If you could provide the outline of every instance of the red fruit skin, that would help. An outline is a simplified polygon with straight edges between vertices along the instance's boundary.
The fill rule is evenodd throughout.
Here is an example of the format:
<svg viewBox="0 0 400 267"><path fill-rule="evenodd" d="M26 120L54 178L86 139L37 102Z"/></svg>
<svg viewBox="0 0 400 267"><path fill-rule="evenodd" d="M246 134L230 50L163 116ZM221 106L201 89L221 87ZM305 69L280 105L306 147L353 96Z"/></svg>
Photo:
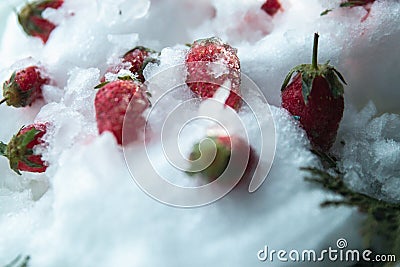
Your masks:
<svg viewBox="0 0 400 267"><path fill-rule="evenodd" d="M37 37L41 39L42 39L43 43L47 43L48 40L51 33L55 28L56 26L51 22L38 16L33 16L30 18L30 22L41 31L32 31L31 34L33 37Z"/></svg>
<svg viewBox="0 0 400 267"><path fill-rule="evenodd" d="M231 83L230 93L225 103L225 104L238 111L241 105L240 81L241 83L240 72L240 62L235 49L228 44L224 44L221 40L214 38L195 41L186 57L186 62L188 73L186 82L190 89L198 96L204 99L213 97L216 92L228 79ZM221 62L229 69L229 73L221 75L218 77L209 73L206 62L220 63Z"/></svg>
<svg viewBox="0 0 400 267"><path fill-rule="evenodd" d="M42 97L42 89L41 89L43 85L49 83L49 79L42 76L42 72L40 68L36 66L30 66L15 73L15 77L11 77L9 80L4 83L3 88L3 95L7 100L7 104L11 106L18 107L24 107L32 104L36 100Z"/></svg>
<svg viewBox="0 0 400 267"><path fill-rule="evenodd" d="M279 1L277 0L266 0L266 1L261 7L261 9L265 11L265 12L271 16L273 16L281 9L281 5Z"/></svg>
<svg viewBox="0 0 400 267"><path fill-rule="evenodd" d="M47 20L42 17L42 13L45 9L50 8L56 9L60 8L63 4L65 0L41 0L26 4L19 14L18 17L19 22L26 33L31 36L40 38L44 43L48 43L47 42L51 33L56 27L53 23Z"/></svg>
<svg viewBox="0 0 400 267"><path fill-rule="evenodd" d="M148 108L150 103L147 98L146 93L139 83L129 80L118 80L109 83L100 89L97 93L95 99L96 118L98 129L100 134L106 131L112 132L116 139L118 144L122 145L122 139L124 119L126 114L128 115L126 122L128 122L124 129L129 133L125 136L130 138L124 141L127 143L137 140L145 124L145 120L142 115L144 111Z"/></svg>
<svg viewBox="0 0 400 267"><path fill-rule="evenodd" d="M126 69L135 74L137 74L137 78L141 83L145 82L144 76L141 72L142 67L146 58L148 58L150 54L149 51L147 51L143 49L136 48L131 51L127 52L122 59L122 64L110 67L106 72L109 73L117 74L121 69ZM101 80L101 82L105 82L105 77L103 76Z"/></svg>
<svg viewBox="0 0 400 267"><path fill-rule="evenodd" d="M327 82L323 77L319 76L314 79L312 90L309 96L307 105L306 105L302 95L302 83L301 74L297 74L292 81L282 92L282 106L294 116L299 119L301 125L306 132L311 142L314 146L323 150L324 151L328 151L334 143L339 125L343 115L344 107L344 100L343 96L334 98Z"/></svg>
<svg viewBox="0 0 400 267"><path fill-rule="evenodd" d="M45 172L48 166L46 164L41 158L43 156L39 155L31 155L27 157L28 160L34 163L41 165L41 167L31 167L25 164L24 162L20 161L18 163L18 169L21 171L40 173ZM33 149L35 145L39 145L43 143L41 139L46 132L46 125L44 124L34 124L25 127L21 129L17 136L21 135L33 129L34 128L40 132L35 136L34 140L29 143L26 147L29 149Z"/></svg>

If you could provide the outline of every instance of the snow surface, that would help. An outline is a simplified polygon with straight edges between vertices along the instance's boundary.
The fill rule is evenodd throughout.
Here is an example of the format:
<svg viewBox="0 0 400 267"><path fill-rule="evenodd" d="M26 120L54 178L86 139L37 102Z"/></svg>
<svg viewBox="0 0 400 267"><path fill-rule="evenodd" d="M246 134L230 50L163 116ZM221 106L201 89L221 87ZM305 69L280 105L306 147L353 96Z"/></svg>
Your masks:
<svg viewBox="0 0 400 267"><path fill-rule="evenodd" d="M309 151L309 144L304 133L284 110L280 109L280 85L289 69L298 64L310 62L312 37L315 30L320 33L320 62L330 60L344 75L349 85L345 88L346 112L334 150L343 158L342 168L348 172L346 179L354 189L391 201L399 202L400 117L386 112L399 112L400 56L395 52L400 42L400 5L398 1L376 1L367 20L360 22L366 11L362 8L338 9L323 17L318 14L340 1L316 0L301 1L282 0L284 10L272 18L259 11L261 0L205 0L201 1L157 0L69 0L58 10L47 10L44 15L58 24L45 47L39 39L27 37L18 25L11 7L20 7L21 1L9 1L1 6L2 14L6 12L3 37L0 46L0 81L6 80L12 71L26 63L26 58L31 57L45 67L54 83L44 88L44 100L36 102L31 108L17 109L1 105L2 125L0 139L6 141L23 125L38 121L51 121L53 126L45 138L49 145L43 153L50 166L45 174L23 174L20 178L8 168L6 159L0 160L0 264L5 264L20 253L32 255L31 266L177 266L262 266L255 254L266 245L275 249L322 249L335 244L338 238L345 237L353 247L361 247L357 211L347 208L320 208L319 204L331 195L303 180L304 174L298 168L308 166L319 166L318 160ZM276 125L277 145L274 164L266 181L258 191L248 195L246 180L220 201L199 209L178 209L163 205L150 198L137 187L127 170L122 151L110 133L98 136L93 105L96 85L110 63L117 62L119 56L136 45L144 45L162 51L159 66L150 63L143 74L149 78L184 60L185 44L214 34L238 49L242 72L255 81L271 104ZM160 78L156 88L166 88L182 81L185 70L177 68L175 74ZM369 101L373 101L359 112Z"/></svg>

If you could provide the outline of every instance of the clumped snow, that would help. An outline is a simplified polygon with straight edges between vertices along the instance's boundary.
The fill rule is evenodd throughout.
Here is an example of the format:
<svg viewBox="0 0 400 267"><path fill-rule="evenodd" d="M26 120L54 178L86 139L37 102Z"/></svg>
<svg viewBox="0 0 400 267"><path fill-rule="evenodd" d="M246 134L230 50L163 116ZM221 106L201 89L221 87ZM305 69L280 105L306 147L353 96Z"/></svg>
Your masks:
<svg viewBox="0 0 400 267"><path fill-rule="evenodd" d="M194 266L258 266L257 252L266 245L274 249L323 249L334 244L339 237L346 237L353 247L361 247L356 211L346 208L320 208L319 204L331 195L302 180L305 175L299 168L309 166L319 167L319 161L309 150L310 146L305 134L287 112L280 107L280 86L287 72L296 65L311 62L312 33L318 31L320 35L320 62L331 61L344 75L349 85L345 87L346 113L333 151L342 159L341 168L347 172L346 181L353 189L391 202L399 202L400 117L396 113L400 112L398 101L400 95L399 57L395 52L400 42L400 3L396 1L375 1L368 19L361 21L366 12L362 7L335 10L322 17L318 14L334 5L330 0L282 0L283 10L271 17L259 10L261 0L205 0L201 1L159 0L67 0L59 10L46 10L45 16L58 24L45 47L39 39L25 36L9 6L20 8L23 1L10 1L5 9L9 11L4 20L5 29L0 46L0 82L5 81L14 69L30 61L39 62L54 81L43 88L44 99L22 110L1 105L2 125L0 139L7 142L21 126L37 121L49 121L52 125L45 137L48 146L38 148L50 165L45 174L24 173L21 177L10 170L6 159L0 159L0 265L8 262L18 254L30 254L32 267L62 266L184 266L189 263ZM190 94L185 86L186 72L183 63L187 49L184 45L197 39L216 35L238 49L242 72L255 81L270 103L275 122L277 143L274 163L266 182L253 194L247 193L248 181L242 181L229 195L213 204L197 209L179 209L166 206L147 196L133 181L126 166L122 150L110 133L98 134L93 103L96 92L94 88L108 67L127 51L137 45L143 45L160 51L160 65L149 63L144 71L145 80L151 80L148 89L156 98L175 86L182 87L182 93L164 98L154 122L166 115L172 107L189 98ZM238 114L246 120L249 110L244 109Z"/></svg>
<svg viewBox="0 0 400 267"><path fill-rule="evenodd" d="M339 135L338 140L343 140L343 143L338 145L342 159L342 169L346 173L345 180L354 190L365 193L376 198L391 202L400 203L400 193L399 189L400 183L400 115L387 113L378 115L377 110L374 104L371 102L359 112L349 109L342 124Z"/></svg>

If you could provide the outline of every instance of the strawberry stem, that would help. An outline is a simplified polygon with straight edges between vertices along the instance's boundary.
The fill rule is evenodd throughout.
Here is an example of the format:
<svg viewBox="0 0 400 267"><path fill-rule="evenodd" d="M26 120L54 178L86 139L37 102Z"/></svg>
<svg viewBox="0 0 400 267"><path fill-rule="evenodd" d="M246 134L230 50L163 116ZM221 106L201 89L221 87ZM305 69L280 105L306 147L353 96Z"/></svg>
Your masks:
<svg viewBox="0 0 400 267"><path fill-rule="evenodd" d="M2 142L0 142L0 155L5 156L6 156L7 150L7 144L5 144Z"/></svg>
<svg viewBox="0 0 400 267"><path fill-rule="evenodd" d="M5 98L0 101L0 105L7 101L7 98Z"/></svg>
<svg viewBox="0 0 400 267"><path fill-rule="evenodd" d="M318 40L319 36L317 32L316 34L315 32L314 37L313 51L312 58L312 68L316 70L318 70Z"/></svg>

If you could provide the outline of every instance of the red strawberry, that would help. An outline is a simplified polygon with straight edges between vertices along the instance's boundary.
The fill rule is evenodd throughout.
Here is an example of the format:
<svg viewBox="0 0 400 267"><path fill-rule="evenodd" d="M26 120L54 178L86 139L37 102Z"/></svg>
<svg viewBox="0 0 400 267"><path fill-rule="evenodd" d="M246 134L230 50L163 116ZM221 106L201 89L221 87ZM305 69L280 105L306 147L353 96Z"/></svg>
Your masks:
<svg viewBox="0 0 400 267"><path fill-rule="evenodd" d="M228 80L231 84L230 93L225 103L227 105L237 110L241 107L240 88L241 79L240 74L240 62L236 50L229 45L223 42L218 38L199 39L193 43L186 57L186 63L188 71L186 82L190 89L197 95L203 99L213 97L215 92ZM227 72L220 75L210 71L208 62L222 64L227 68Z"/></svg>
<svg viewBox="0 0 400 267"><path fill-rule="evenodd" d="M281 5L279 1L277 0L266 0L264 4L261 7L261 9L265 11L265 12L271 16L273 16L281 9Z"/></svg>
<svg viewBox="0 0 400 267"><path fill-rule="evenodd" d="M147 64L151 62L158 62L150 55L156 53L156 51L150 49L142 46L137 46L131 50L126 53L125 54L122 59L122 64L110 67L107 71L109 73L117 74L121 69L125 69L137 75L137 79L142 82L146 81L145 80L143 75L143 71ZM101 78L101 82L105 82L105 77Z"/></svg>
<svg viewBox="0 0 400 267"><path fill-rule="evenodd" d="M3 93L4 99L0 101L0 105L5 102L10 106L19 107L23 107L31 105L34 101L42 96L41 86L49 82L47 78L42 77L41 70L36 66L31 66L17 72L14 72L8 81L4 82L3 87Z"/></svg>
<svg viewBox="0 0 400 267"><path fill-rule="evenodd" d="M292 69L287 76L282 86L282 106L290 112L295 118L299 120L301 125L305 130L310 140L315 147L325 151L329 150L336 138L337 130L343 115L344 105L343 91L343 86L339 79L346 84L341 74L332 66L327 63L322 65L317 65L318 34L314 35L314 47L312 64L302 64ZM295 72L297 73L292 82L288 85L289 81Z"/></svg>
<svg viewBox="0 0 400 267"><path fill-rule="evenodd" d="M224 135L220 136L214 136L208 137L214 144L210 142L206 142L202 144L200 153L200 143L195 144L189 158L192 162L191 169L188 173L190 175L200 173L211 182L222 175L227 167L230 160L232 151L231 144L236 148L235 153L239 153L244 156L247 152L249 156L245 170L238 170L238 172L244 171L243 176L244 177L248 175L254 166L255 160L255 154L252 148L242 139L236 136L231 137ZM214 159L210 165L201 171L196 171L199 169L208 161L210 157L214 156L214 150L216 146L216 153ZM201 156L204 160L197 161Z"/></svg>
<svg viewBox="0 0 400 267"><path fill-rule="evenodd" d="M29 3L26 4L18 15L18 20L23 29L27 34L31 36L38 37L45 43L47 42L50 35L56 26L51 22L47 20L42 17L42 13L45 9L50 8L57 9L62 6L65 0L40 0Z"/></svg>
<svg viewBox="0 0 400 267"><path fill-rule="evenodd" d="M17 134L13 136L8 145L0 142L0 154L8 158L10 163L10 168L16 172L17 174L21 174L20 171L35 172L44 172L47 168L46 163L41 159L41 155L37 155L33 153L33 150L36 145L42 145L43 143L42 139L41 139L46 132L47 125L41 123L37 124L32 124L25 127L21 128Z"/></svg>
<svg viewBox="0 0 400 267"><path fill-rule="evenodd" d="M113 133L117 140L118 144L122 144L122 133L125 114L129 115L129 122L125 129L129 132L129 141L135 141L138 137L145 124L145 120L142 115L144 111L148 108L150 104L146 94L146 91L142 88L140 83L130 80L118 80L105 84L97 93L95 99L96 120L99 132L109 131Z"/></svg>

